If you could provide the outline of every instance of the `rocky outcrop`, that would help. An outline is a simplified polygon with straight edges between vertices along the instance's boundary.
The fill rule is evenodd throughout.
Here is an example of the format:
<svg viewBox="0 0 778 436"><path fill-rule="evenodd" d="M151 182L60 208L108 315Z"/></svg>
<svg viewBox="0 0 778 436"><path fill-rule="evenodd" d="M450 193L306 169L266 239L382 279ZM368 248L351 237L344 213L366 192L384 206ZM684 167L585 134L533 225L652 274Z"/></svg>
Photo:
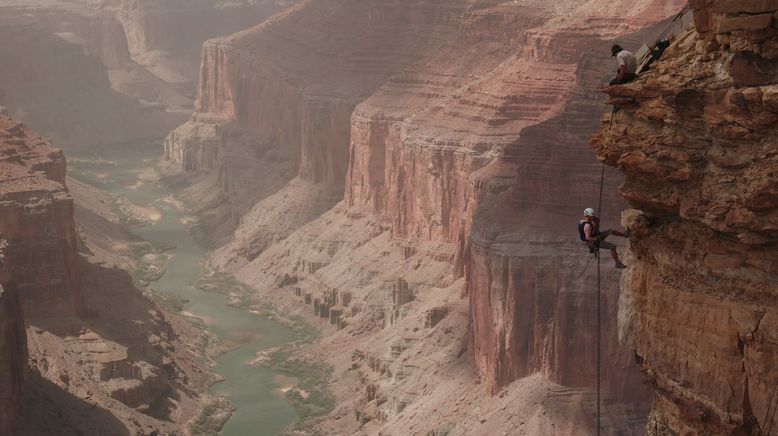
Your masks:
<svg viewBox="0 0 778 436"><path fill-rule="evenodd" d="M634 231L630 243L636 261L623 278L619 324L622 340L637 352L654 389L654 406L647 430L648 434L767 434L775 431L774 412L776 337L778 333L775 285L778 281L778 259L775 255L778 236L778 161L776 157L778 138L778 75L778 27L776 2L703 0L688 2L694 10L695 29L672 46L653 70L632 84L612 87L606 92L623 107L610 129L603 128L593 141L594 148L605 162L620 169L627 177L620 191L632 208L623 215L623 222Z"/></svg>
<svg viewBox="0 0 778 436"><path fill-rule="evenodd" d="M0 398L0 431L4 434L149 434L153 431L178 432L200 411L199 395L211 381L199 346L208 339L201 330L178 316L159 309L136 288L129 273L105 265L104 258L86 260L77 251L79 244L74 213L74 201L65 185L65 160L61 151L23 125L4 115L0 115L0 312L0 378L3 388ZM93 212L89 221L95 228L81 228L81 234L89 239L110 225ZM99 250L90 251L91 242L86 242L84 251L95 256ZM105 206L106 200L91 199ZM114 253L113 261L122 256Z"/></svg>
<svg viewBox="0 0 778 436"><path fill-rule="evenodd" d="M30 318L42 316L84 314L83 301L77 253L77 240L73 210L73 201L65 186L65 161L61 151L23 125L6 116L0 115L0 166L3 170L0 179L0 228L7 245L5 252L4 268L8 278L17 284L19 297L26 316Z"/></svg>
<svg viewBox="0 0 778 436"><path fill-rule="evenodd" d="M0 285L0 382L4 388L0 394L0 434L7 435L15 435L16 423L21 412L23 386L27 370L27 350L26 335L22 313L15 288L0 276L0 282L7 284L4 286ZM4 249L0 246L0 257ZM0 240L0 245L4 245L4 241Z"/></svg>

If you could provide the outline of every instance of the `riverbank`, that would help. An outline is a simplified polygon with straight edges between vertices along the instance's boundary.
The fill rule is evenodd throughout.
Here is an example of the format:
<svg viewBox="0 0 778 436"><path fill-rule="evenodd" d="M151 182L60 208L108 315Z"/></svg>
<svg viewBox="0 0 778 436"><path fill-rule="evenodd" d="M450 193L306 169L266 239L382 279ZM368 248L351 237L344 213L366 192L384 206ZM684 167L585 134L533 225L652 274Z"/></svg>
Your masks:
<svg viewBox="0 0 778 436"><path fill-rule="evenodd" d="M329 410L326 391L322 389L327 376L326 368L304 365L289 359L300 346L315 337L314 330L300 319L287 318L269 308L248 304L248 289L230 276L206 273L201 266L207 252L191 238L187 227L196 221L171 191L184 185L174 179L163 180L157 166L158 154L153 147L146 146L112 153L111 157L85 154L72 161L71 176L82 182L94 185L111 198L103 200L118 218L117 224L138 238L107 243L111 250L122 252L130 261L125 267L131 271L136 284L144 289L148 296L167 309L184 315L198 328L207 331L212 340L201 349L204 358L211 360L211 367L218 378L213 379L200 414L188 427L192 434L210 434L239 435L251 430L255 434L275 434L285 429L301 429L300 419ZM269 348L276 351L271 365L249 365L261 353Z"/></svg>

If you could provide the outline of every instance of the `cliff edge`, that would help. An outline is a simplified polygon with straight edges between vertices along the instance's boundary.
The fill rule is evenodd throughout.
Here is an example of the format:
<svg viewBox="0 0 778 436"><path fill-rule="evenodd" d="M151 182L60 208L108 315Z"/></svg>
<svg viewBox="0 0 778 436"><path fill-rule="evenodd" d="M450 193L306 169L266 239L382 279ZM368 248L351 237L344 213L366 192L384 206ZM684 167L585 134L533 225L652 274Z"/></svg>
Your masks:
<svg viewBox="0 0 778 436"><path fill-rule="evenodd" d="M653 387L655 403L647 429L649 434L767 434L776 428L770 409L776 387L775 370L778 330L778 258L775 253L778 246L778 3L771 1L690 0L696 27L672 46L656 66L633 83L607 89L612 101L622 106L610 129L604 127L592 142L601 159L625 173L626 180L620 191L632 208L623 214L624 224L632 230L631 245L635 260L623 279L619 324L621 340L637 352Z"/></svg>

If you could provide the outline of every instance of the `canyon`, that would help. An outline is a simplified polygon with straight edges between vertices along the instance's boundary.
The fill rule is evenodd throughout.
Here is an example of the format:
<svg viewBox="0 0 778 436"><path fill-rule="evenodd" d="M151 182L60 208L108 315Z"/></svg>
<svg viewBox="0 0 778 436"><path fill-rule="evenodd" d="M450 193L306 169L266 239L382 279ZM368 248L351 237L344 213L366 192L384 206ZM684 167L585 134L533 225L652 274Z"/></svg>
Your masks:
<svg viewBox="0 0 778 436"><path fill-rule="evenodd" d="M570 236L571 222L596 200L601 168L586 144L599 125L605 107L599 91L609 74L608 47L616 39L632 46L652 39L664 29L659 23L681 10L683 2L618 3L585 2L545 6L536 2L319 2L301 2L257 27L206 43L195 114L165 140L165 158L196 182L186 195L190 203L201 205L197 233L215 247L210 264L252 286L255 306L269 303L289 314L303 316L322 329L323 339L300 354L303 359L330 363L336 406L329 415L311 423L321 433L471 434L514 429L530 433L578 434L595 429L592 417L595 374L596 289L593 262ZM606 405L605 429L618 434L641 433L651 396L629 349L618 344L619 274L605 266L603 282L603 353ZM615 224L624 204L617 195L619 176L609 171L605 179L605 220Z"/></svg>
<svg viewBox="0 0 778 436"><path fill-rule="evenodd" d="M775 303L778 177L775 148L778 119L778 7L765 0L538 1L516 0L0 0L0 55L13 61L0 63L0 139L0 384L0 434L241 434L265 424L285 434L554 434L650 434L769 434L774 424ZM623 272L589 255L572 229L585 207L596 207L607 228L622 225L632 233L618 248L629 268ZM670 25L674 35L665 55L630 85L605 86L617 65L608 55L614 41L631 49L650 44ZM255 397L281 365L292 378L265 400ZM207 280L224 295L197 290L200 273ZM211 387L225 366L227 382ZM686 5L684 19L671 21Z"/></svg>
<svg viewBox="0 0 778 436"><path fill-rule="evenodd" d="M145 288L143 278L158 271L165 256L154 254L157 248L127 230L127 221L145 222L137 206L119 200L69 176L63 152L17 118L35 126L67 150L124 148L163 137L191 108L200 46L206 38L258 24L284 2L190 2L174 4L149 1L61 1L36 2L0 1L0 52L5 60L0 67L0 241L0 381L4 387L0 403L0 434L177 434L194 431L213 433L221 424L212 415L221 408L230 415L222 400L206 394L215 380L209 348L214 341L213 335ZM186 77L172 79L179 69ZM166 32L173 24L179 32ZM75 159L80 166L92 164Z"/></svg>
<svg viewBox="0 0 778 436"><path fill-rule="evenodd" d="M208 38L237 31L260 22L284 5L283 0L218 2L206 1L104 0L65 1L61 0L1 0L0 5L0 37L13 43L0 45L0 55L6 60L0 67L0 100L14 118L33 124L40 133L66 149L127 144L134 141L158 139L184 120L192 105L202 42Z"/></svg>
<svg viewBox="0 0 778 436"><path fill-rule="evenodd" d="M62 152L24 125L4 115L0 115L0 164L2 171L0 182L0 216L2 232L2 343L2 365L0 372L5 387L0 408L4 434L146 434L152 431L172 431L196 417L202 404L198 394L209 381L209 372L193 339L201 336L196 327L177 315L158 308L136 288L130 275L116 265L106 264L90 241L97 239L92 230L96 227L110 228L114 218L107 215L91 215L88 226L76 211L73 198L66 186L65 160Z"/></svg>
<svg viewBox="0 0 778 436"><path fill-rule="evenodd" d="M669 49L655 69L634 84L611 87L609 97L623 108L609 130L602 129L592 142L601 159L627 176L620 191L631 207L621 219L632 230L631 245L634 261L622 280L622 302L619 312L619 329L623 342L635 350L653 387L654 403L646 433L653 435L678 434L774 434L776 327L776 285L778 277L776 250L778 215L777 105L778 27L776 2L690 1L696 27Z"/></svg>

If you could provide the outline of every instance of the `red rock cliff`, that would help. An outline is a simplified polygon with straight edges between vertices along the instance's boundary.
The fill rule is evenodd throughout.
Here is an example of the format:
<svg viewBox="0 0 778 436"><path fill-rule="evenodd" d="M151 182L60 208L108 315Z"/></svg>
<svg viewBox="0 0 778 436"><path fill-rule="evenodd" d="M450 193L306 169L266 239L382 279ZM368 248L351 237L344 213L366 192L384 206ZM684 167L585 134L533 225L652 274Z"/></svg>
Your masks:
<svg viewBox="0 0 778 436"><path fill-rule="evenodd" d="M0 115L0 218L0 230L7 243L5 251L4 269L8 279L17 283L20 302L27 318L83 313L83 303L77 254L77 239L75 227L73 201L65 186L65 161L61 151L23 125L4 115Z"/></svg>
<svg viewBox="0 0 778 436"><path fill-rule="evenodd" d="M281 190L290 179L297 177L303 182L327 184L336 192L342 191L349 159L350 121L352 110L392 76L435 52L455 36L457 18L463 10L463 4L432 1L417 2L351 1L303 1L257 27L228 37L205 43L196 111L192 121L182 126L169 136L165 145L165 157L188 171L206 170L218 173L217 186L225 198L217 201L221 208L228 205L233 223L259 201ZM311 198L302 203L315 203L314 194ZM300 224L311 218L303 214ZM333 206L336 201L328 201L327 207ZM225 221L220 213L218 221Z"/></svg>
<svg viewBox="0 0 778 436"><path fill-rule="evenodd" d="M7 435L15 434L15 423L21 412L22 396L22 389L27 369L27 352L26 335L22 313L19 304L16 289L0 285L0 383L4 387L0 393L0 434ZM7 283L3 278L4 274L0 274L0 281ZM0 247L0 257L4 249ZM0 240L0 245L4 245L4 241Z"/></svg>
<svg viewBox="0 0 778 436"><path fill-rule="evenodd" d="M627 175L621 193L633 209L624 214L624 223L634 230L631 245L636 260L623 279L619 329L624 343L635 349L653 386L655 403L647 430L649 434L772 434L777 427L769 410L774 407L777 322L778 246L778 80L778 3L771 1L704 0L689 2L694 11L696 28L671 47L653 71L632 84L610 88L607 93L623 107L611 130L603 129L592 143L602 159Z"/></svg>
<svg viewBox="0 0 778 436"><path fill-rule="evenodd" d="M571 236L571 229L584 207L596 203L599 165L583 144L596 128L603 105L596 93L613 68L607 59L608 41L620 35L627 42L638 42L654 33L632 34L680 10L680 1L636 5L626 4L611 9L594 1L563 12L522 4L498 2L469 10L462 18L461 35L445 53L397 76L357 108L352 118L352 144L345 202L352 208L365 208L391 222L394 237L446 242L458 246L457 269L465 273L470 302L471 354L480 373L494 391L518 378L540 371L552 380L570 386L594 386L595 284L591 262ZM606 383L616 395L642 402L640 378L628 352L618 345L616 333L617 275L607 272L604 304ZM617 205L613 177L608 177L605 204ZM618 206L613 206L605 217L615 224Z"/></svg>
<svg viewBox="0 0 778 436"><path fill-rule="evenodd" d="M254 29L205 44L198 107L193 119L166 140L166 157L193 173L216 173L231 202L250 199L239 191L264 191L253 199L275 198L280 207L263 200L242 220L233 240L249 240L250 225L272 206L279 210L300 199L262 182L284 161L294 161L301 180L345 187L345 203L259 255L268 245L229 246L214 257L245 257L238 277L264 289L301 277L295 295L326 317L337 292L354 292L354 298L387 320L384 326L403 325L404 309L380 310L380 290L397 290L398 276L413 277L418 272L404 270L409 262L456 264L459 276L464 274L469 302L469 351L481 378L493 393L517 379L536 372L568 386L594 386L595 284L592 266L572 229L583 209L596 203L600 166L584 143L597 128L603 106L598 91L614 67L607 55L611 41L617 37L630 46L655 37L660 26L635 34L678 12L682 1L568 3L562 7L498 0L483 2L358 2L334 1L306 2ZM606 388L620 400L643 407L648 396L631 353L617 344L618 274L607 269L603 300ZM438 287L454 286L455 277L439 278L418 273L414 285L419 295L441 305ZM621 203L616 194L617 176L611 173L606 180L606 220L615 225ZM350 244L375 248L352 258L342 254ZM339 316L358 325L365 313L341 311ZM361 264L389 262L393 265L376 272ZM400 364L398 351L376 358ZM380 407L373 391L365 402ZM363 416L387 419L374 410ZM364 241L382 235L374 247ZM291 221L290 214L279 213L276 218ZM420 318L426 315L412 312L407 318Z"/></svg>

